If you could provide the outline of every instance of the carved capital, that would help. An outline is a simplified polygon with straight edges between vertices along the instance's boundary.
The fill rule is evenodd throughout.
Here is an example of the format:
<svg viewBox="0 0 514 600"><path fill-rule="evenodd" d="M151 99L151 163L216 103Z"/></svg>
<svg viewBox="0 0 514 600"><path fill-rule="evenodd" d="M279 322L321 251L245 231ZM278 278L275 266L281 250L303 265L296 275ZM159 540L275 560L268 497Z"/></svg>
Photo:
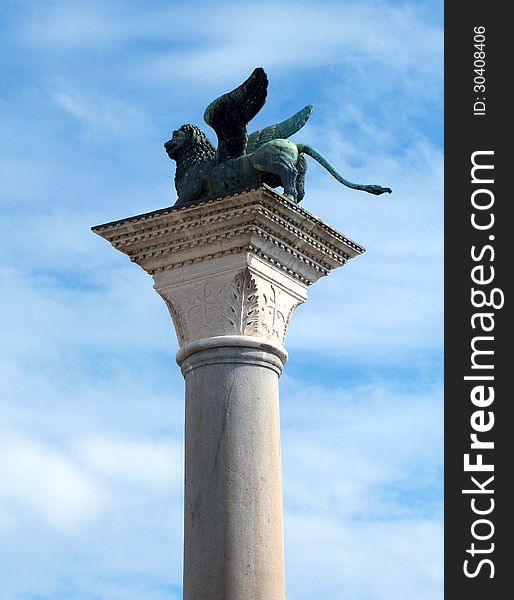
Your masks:
<svg viewBox="0 0 514 600"><path fill-rule="evenodd" d="M362 253L364 249L294 203L265 186L256 189L185 207L173 207L92 228L154 277L156 291L164 298L172 317L181 347L198 339L222 336L246 336L260 338L279 346L283 343L293 309L307 299L307 287L332 269L343 265L351 258Z"/></svg>
<svg viewBox="0 0 514 600"><path fill-rule="evenodd" d="M209 266L216 268L208 272L194 265L190 266L183 272L161 272L154 275L156 290L165 300L173 320L180 345L208 337L241 335L263 338L279 345L283 344L290 316L295 307L306 299L306 286L278 271L271 280L268 266L260 261L248 260L244 256L244 260L213 259Z"/></svg>

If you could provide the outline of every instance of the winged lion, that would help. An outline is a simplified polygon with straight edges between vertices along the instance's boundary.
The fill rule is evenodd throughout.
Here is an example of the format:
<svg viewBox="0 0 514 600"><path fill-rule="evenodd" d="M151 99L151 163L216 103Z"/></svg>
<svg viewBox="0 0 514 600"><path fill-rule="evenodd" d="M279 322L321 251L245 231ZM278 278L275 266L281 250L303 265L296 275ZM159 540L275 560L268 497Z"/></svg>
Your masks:
<svg viewBox="0 0 514 600"><path fill-rule="evenodd" d="M264 183L274 188L283 187L283 195L297 203L303 199L305 192L306 154L318 162L342 184L352 189L364 191L376 195L392 192L390 188L373 185L355 184L345 179L322 155L309 145L287 140L305 125L313 110L312 104L307 106L285 121L248 134L247 125L263 107L267 95L268 79L264 70L259 66L240 86L216 99L205 110L204 121L216 131L218 145L217 150L197 125L185 124L173 132L172 138L163 145L169 158L176 161L175 185L178 198L175 206L187 205L212 196L221 196L237 190L252 188Z"/></svg>

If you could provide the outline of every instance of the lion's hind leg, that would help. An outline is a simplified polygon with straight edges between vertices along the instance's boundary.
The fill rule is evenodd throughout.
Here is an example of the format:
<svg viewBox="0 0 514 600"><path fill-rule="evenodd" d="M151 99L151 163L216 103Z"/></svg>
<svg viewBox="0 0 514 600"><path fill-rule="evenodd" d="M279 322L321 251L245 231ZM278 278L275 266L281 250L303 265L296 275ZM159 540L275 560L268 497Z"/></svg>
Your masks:
<svg viewBox="0 0 514 600"><path fill-rule="evenodd" d="M297 189L296 185L298 174L298 172L294 163L287 161L280 161L277 165L277 171L281 181L284 190L283 195L296 202L297 200Z"/></svg>
<svg viewBox="0 0 514 600"><path fill-rule="evenodd" d="M264 173L264 178L267 179L273 178L276 183L284 188L283 195L296 202L297 194L297 181L298 171L296 166L298 159L298 151L296 145L284 139L276 139L264 144L252 154L245 157L250 160L253 168Z"/></svg>

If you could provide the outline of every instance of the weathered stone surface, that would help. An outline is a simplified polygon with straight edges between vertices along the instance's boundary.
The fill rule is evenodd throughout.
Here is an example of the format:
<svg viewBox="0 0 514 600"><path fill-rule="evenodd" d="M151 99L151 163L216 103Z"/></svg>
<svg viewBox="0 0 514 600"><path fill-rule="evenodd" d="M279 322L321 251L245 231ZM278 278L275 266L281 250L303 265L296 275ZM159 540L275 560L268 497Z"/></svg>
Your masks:
<svg viewBox="0 0 514 600"><path fill-rule="evenodd" d="M191 600L205 598L211 600L284 600L285 593L279 411L278 398L278 375L283 364L274 354L262 349L231 346L206 349L193 353L181 363L186 380L185 495L184 599Z"/></svg>
<svg viewBox="0 0 514 600"><path fill-rule="evenodd" d="M307 286L365 250L295 204L265 186L249 191L181 208L164 209L97 227L93 229L153 276L156 291L162 296L171 313L180 345L177 360L184 376L186 392L185 459L184 600L285 600L278 388L278 378L288 356L283 346L289 320L294 308L307 298Z"/></svg>

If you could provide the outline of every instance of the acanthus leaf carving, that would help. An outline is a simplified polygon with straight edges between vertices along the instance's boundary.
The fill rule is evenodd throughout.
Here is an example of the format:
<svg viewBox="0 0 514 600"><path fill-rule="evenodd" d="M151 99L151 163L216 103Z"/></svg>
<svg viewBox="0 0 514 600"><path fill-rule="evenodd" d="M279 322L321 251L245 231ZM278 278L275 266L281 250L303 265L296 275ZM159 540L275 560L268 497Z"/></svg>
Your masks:
<svg viewBox="0 0 514 600"><path fill-rule="evenodd" d="M257 335L259 331L259 301L257 285L250 272L247 270L241 272L236 275L229 288L226 306L228 310L225 314L226 318L234 329L234 333L243 334Z"/></svg>
<svg viewBox="0 0 514 600"><path fill-rule="evenodd" d="M160 295L164 300L170 314L175 327L176 334L180 345L184 344L187 339L188 335L186 324L184 320L180 311L175 308L171 301L161 294Z"/></svg>

